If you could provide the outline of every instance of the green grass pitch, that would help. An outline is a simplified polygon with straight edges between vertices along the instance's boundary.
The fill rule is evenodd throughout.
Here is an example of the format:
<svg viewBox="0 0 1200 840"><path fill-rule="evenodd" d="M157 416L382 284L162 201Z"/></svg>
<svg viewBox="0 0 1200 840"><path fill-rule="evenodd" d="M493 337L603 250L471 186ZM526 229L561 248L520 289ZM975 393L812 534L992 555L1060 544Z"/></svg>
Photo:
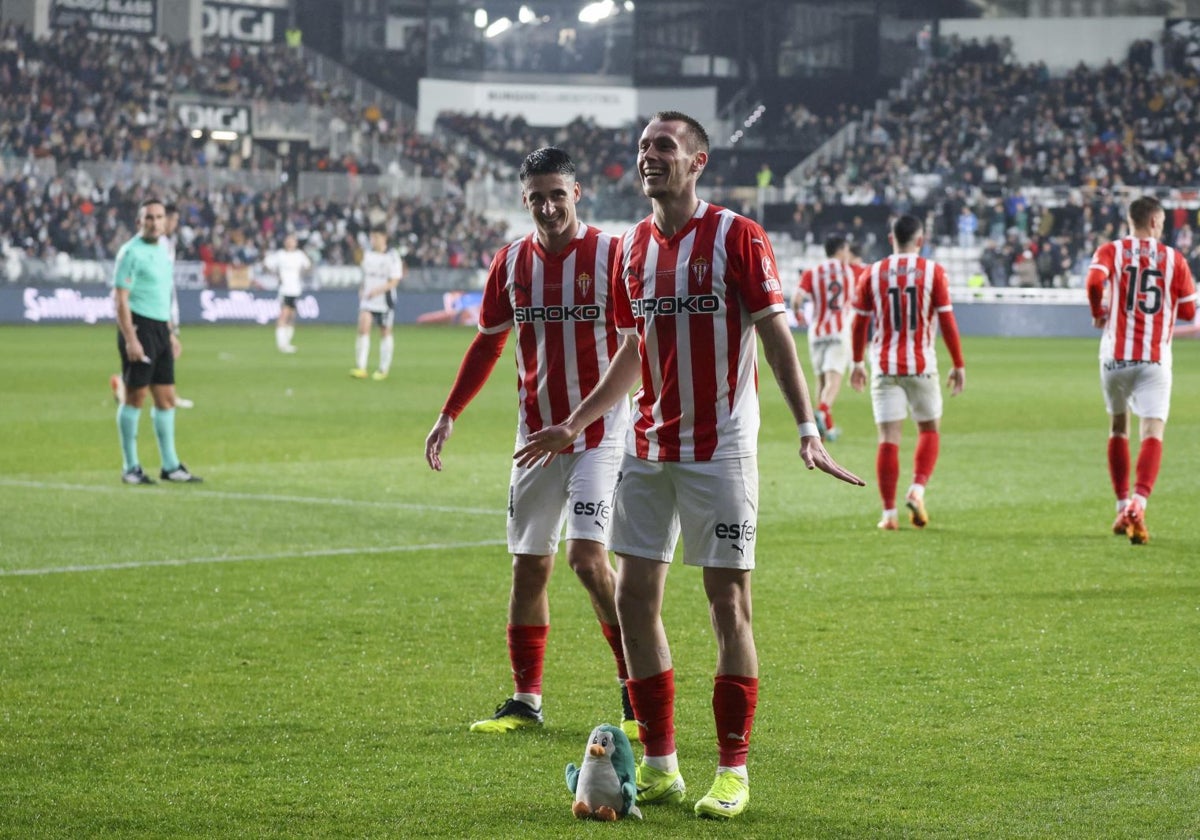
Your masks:
<svg viewBox="0 0 1200 840"><path fill-rule="evenodd" d="M563 772L594 725L620 717L611 660L582 591L563 562L552 580L544 730L489 739L466 731L511 691L503 635L510 566L504 547L504 506L516 413L511 346L490 383L459 421L440 475L424 466L422 445L472 333L467 329L400 328L395 371L387 382L352 380L353 328L299 327L294 357L275 352L272 327L186 328L178 391L197 405L178 414L179 453L205 484L138 488L119 484L120 460L108 377L116 368L113 327L2 327L0 332L0 838L569 837L1073 837L1186 838L1199 834L1200 554L1196 548L1200 487L1200 342L1179 341L1164 464L1148 514L1152 543L1140 548L1107 533L1114 512L1104 459L1106 426L1097 380L1096 341L967 339L967 393L947 402L940 461L927 495L931 525L880 534L869 399L845 389L836 409L843 436L830 451L870 482L859 490L801 468L794 428L765 366L762 370L761 505L754 615L763 682L751 753L752 805L736 826L698 821L689 809L710 783L716 758L710 706L714 648L697 570L673 568L664 611L677 669L679 749L690 807L648 809L646 821L604 826L574 822ZM139 439L143 464L156 475L160 465L147 412ZM909 425L902 449L902 490L909 477L914 431Z"/></svg>

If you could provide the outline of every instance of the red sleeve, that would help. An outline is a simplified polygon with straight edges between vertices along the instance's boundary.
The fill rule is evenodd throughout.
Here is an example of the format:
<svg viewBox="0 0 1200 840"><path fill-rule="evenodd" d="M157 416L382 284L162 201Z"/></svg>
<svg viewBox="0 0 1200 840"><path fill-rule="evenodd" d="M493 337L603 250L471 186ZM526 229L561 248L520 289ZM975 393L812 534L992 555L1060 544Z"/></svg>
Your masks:
<svg viewBox="0 0 1200 840"><path fill-rule="evenodd" d="M855 364L862 363L872 317L864 315L860 312L856 312L852 324L852 358Z"/></svg>
<svg viewBox="0 0 1200 840"><path fill-rule="evenodd" d="M776 267L776 259L771 245L764 230L757 223L739 216L727 241L730 265L734 270L726 273L726 281L737 287L747 311L753 316L761 312L781 311L785 305L782 285Z"/></svg>
<svg viewBox="0 0 1200 840"><path fill-rule="evenodd" d="M939 325L944 341L951 356L954 367L959 368L965 367L960 338L953 312L948 310L938 312Z"/></svg>
<svg viewBox="0 0 1200 840"><path fill-rule="evenodd" d="M806 295L813 296L813 272L811 268L802 272L799 287Z"/></svg>
<svg viewBox="0 0 1200 840"><path fill-rule="evenodd" d="M852 306L855 312L851 328L852 358L855 364L862 363L865 349L873 316L873 303L871 299L871 273L869 267L859 274L856 280Z"/></svg>
<svg viewBox="0 0 1200 840"><path fill-rule="evenodd" d="M1175 297L1178 302L1175 315L1179 320L1190 321L1196 317L1196 291L1195 282L1189 266L1182 254L1177 254L1177 258L1181 263L1183 271L1177 273Z"/></svg>
<svg viewBox="0 0 1200 840"><path fill-rule="evenodd" d="M616 258L610 261L610 285L613 310L613 320L618 331L630 332L636 329L636 323L633 313L625 272L627 255L626 251L637 229L636 227L626 232L617 242Z"/></svg>
<svg viewBox="0 0 1200 840"><path fill-rule="evenodd" d="M511 249L519 247L520 243L516 242L502 247L493 258L487 277L478 320L480 330L486 332L498 332L510 328L514 322L514 313L508 291L508 256Z"/></svg>
<svg viewBox="0 0 1200 840"><path fill-rule="evenodd" d="M503 351L508 335L508 330L495 333L478 333L465 353L455 381L443 407L442 412L453 419L457 418L485 384Z"/></svg>
<svg viewBox="0 0 1200 840"><path fill-rule="evenodd" d="M1104 309L1105 287L1109 280L1112 272L1112 243L1107 243L1095 251L1086 279L1086 291L1092 316L1097 319L1103 317Z"/></svg>

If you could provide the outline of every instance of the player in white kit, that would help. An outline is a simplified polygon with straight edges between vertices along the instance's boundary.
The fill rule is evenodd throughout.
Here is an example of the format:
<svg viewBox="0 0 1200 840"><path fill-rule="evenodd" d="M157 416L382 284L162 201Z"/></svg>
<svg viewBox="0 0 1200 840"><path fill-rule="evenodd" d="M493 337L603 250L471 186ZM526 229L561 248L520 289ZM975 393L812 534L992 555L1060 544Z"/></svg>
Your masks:
<svg viewBox="0 0 1200 840"><path fill-rule="evenodd" d="M377 381L386 379L393 359L394 349L393 329L395 305L395 292L404 274L403 264L398 253L388 248L386 231L375 229L370 234L370 248L363 256L361 264L363 279L360 291L360 307L356 345L356 364L349 374L359 380L368 378L367 368L370 351L370 332L373 321L380 329L379 367L370 377Z"/></svg>

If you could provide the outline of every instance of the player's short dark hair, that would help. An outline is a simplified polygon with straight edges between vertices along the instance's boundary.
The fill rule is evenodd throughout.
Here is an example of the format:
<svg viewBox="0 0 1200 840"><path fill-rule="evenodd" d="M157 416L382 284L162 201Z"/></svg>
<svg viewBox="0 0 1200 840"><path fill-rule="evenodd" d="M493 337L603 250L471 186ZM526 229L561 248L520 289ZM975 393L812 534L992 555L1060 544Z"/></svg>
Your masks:
<svg viewBox="0 0 1200 840"><path fill-rule="evenodd" d="M519 170L519 179L523 183L535 175L558 174L571 179L576 178L576 167L569 155L561 149L553 146L548 146L537 149L526 156Z"/></svg>
<svg viewBox="0 0 1200 840"><path fill-rule="evenodd" d="M919 218L910 214L903 214L892 223L892 235L897 245L905 246L913 242L915 238L923 232L924 226Z"/></svg>
<svg viewBox="0 0 1200 840"><path fill-rule="evenodd" d="M1152 196L1142 196L1131 202L1128 211L1129 219L1133 226L1139 228L1147 228L1151 226L1156 215L1166 212L1158 199Z"/></svg>
<svg viewBox="0 0 1200 840"><path fill-rule="evenodd" d="M179 212L177 205L173 202L166 202L163 204L166 215L178 214Z"/></svg>
<svg viewBox="0 0 1200 840"><path fill-rule="evenodd" d="M827 237L824 244L825 252L827 257L833 257L846 245L847 241L846 237L834 234Z"/></svg>
<svg viewBox="0 0 1200 840"><path fill-rule="evenodd" d="M140 216L142 210L149 206L157 204L164 207L164 212L166 209L166 205L164 201L156 197L150 197L141 201L138 206L139 216Z"/></svg>
<svg viewBox="0 0 1200 840"><path fill-rule="evenodd" d="M673 110L664 110L654 114L651 119L666 122L672 122L676 121L685 123L688 129L685 133L688 138L691 152L702 151L706 153L710 150L710 140L708 134L702 125L694 118L682 112Z"/></svg>

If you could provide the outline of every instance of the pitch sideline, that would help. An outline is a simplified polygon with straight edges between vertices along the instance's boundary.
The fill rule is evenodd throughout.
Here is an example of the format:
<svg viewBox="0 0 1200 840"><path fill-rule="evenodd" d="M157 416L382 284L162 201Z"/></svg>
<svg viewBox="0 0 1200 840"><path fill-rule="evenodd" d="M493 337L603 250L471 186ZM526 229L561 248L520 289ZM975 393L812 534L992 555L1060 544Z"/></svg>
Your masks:
<svg viewBox="0 0 1200 840"><path fill-rule="evenodd" d="M202 558L184 558L89 565L80 565L25 569L0 569L0 577L33 576L95 572L117 571L158 567L182 567L196 565L327 557L360 554L410 553L414 552L497 546L507 545L505 540L487 540L470 542L372 547L353 547L245 555L233 555Z"/></svg>

